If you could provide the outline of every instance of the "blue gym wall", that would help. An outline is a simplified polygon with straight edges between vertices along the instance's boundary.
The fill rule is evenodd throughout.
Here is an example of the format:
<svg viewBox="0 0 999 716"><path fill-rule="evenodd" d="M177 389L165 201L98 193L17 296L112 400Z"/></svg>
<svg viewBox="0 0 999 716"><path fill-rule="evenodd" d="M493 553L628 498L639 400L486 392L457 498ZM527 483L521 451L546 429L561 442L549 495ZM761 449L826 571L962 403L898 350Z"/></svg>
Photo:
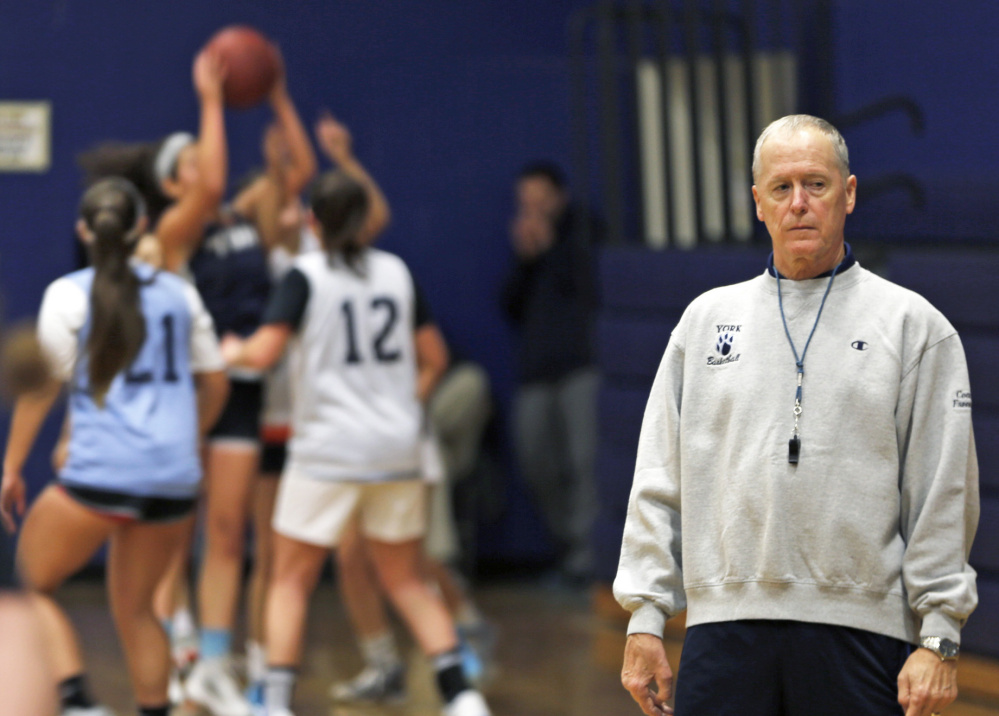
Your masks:
<svg viewBox="0 0 999 716"><path fill-rule="evenodd" d="M546 155L569 165L569 80L565 27L568 16L590 0L414 0L334 1L330 0L148 3L119 0L0 0L0 100L51 100L53 107L53 166L45 175L0 174L0 277L8 318L34 313L47 283L73 266L71 229L80 180L72 157L102 139L141 140L196 126L196 102L190 86L190 60L199 46L219 27L236 21L257 25L281 44L288 68L290 89L307 121L327 107L351 127L357 153L384 187L395 214L382 245L407 258L450 339L461 352L483 363L491 374L503 420L513 386L511 341L496 307L496 290L510 260L507 237L511 176L525 159ZM988 124L996 113L999 68L986 50L999 32L999 5L989 2L833 0L833 86L811 82L802 96L828 99L838 111L848 111L890 93L911 94L927 114L927 134L914 138L901 116L890 116L848 132L855 172L860 176L860 203L850 228L853 236L930 238L951 236L994 242L999 136ZM503 521L486 527L482 555L516 561L541 555L549 548L516 480ZM887 195L865 207L863 177L896 170L911 171L928 185L930 204L925 213L913 211L901 195ZM258 138L268 113L263 109L229 113L233 179L258 162ZM46 456L38 451L30 470L44 480ZM820 1L793 4L805 15Z"/></svg>

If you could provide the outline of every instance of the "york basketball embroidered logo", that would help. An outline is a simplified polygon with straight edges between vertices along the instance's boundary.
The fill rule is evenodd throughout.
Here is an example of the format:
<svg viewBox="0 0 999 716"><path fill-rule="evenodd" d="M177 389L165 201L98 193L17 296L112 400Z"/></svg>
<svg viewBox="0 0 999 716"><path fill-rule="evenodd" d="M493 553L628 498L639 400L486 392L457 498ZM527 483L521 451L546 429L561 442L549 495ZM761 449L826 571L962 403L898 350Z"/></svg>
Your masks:
<svg viewBox="0 0 999 716"><path fill-rule="evenodd" d="M741 354L733 352L735 347L736 335L741 332L742 325L716 325L717 335L714 346L715 354L707 357L707 364L711 366L717 366L735 362L740 359Z"/></svg>

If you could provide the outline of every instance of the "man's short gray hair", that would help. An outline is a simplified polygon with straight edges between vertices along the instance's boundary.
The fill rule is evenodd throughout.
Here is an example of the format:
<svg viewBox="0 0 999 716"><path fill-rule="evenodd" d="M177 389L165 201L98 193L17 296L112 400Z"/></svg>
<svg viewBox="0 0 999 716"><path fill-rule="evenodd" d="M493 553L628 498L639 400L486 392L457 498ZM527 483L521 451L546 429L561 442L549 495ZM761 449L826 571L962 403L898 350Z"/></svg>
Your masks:
<svg viewBox="0 0 999 716"><path fill-rule="evenodd" d="M819 132L829 139L844 179L849 176L849 159L848 150L844 139L838 130L829 122L821 118L805 114L797 114L783 117L774 121L765 128L757 140L753 153L752 172L754 184L757 180L761 161L760 155L763 144L775 134L790 135L797 131L805 129L811 129Z"/></svg>

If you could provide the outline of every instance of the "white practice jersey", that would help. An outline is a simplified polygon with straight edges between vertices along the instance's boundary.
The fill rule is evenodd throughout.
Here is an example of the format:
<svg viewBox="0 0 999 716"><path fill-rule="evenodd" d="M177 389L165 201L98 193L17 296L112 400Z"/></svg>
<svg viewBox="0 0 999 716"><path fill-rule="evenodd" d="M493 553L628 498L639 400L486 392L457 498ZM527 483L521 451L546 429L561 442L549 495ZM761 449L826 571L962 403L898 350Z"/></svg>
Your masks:
<svg viewBox="0 0 999 716"><path fill-rule="evenodd" d="M359 271L352 270L339 258L332 262L324 252L299 256L278 290L264 320L269 323L287 323L297 329L287 356L291 382L292 404L292 438L289 444L289 467L318 479L341 481L373 481L417 478L420 474L420 432L423 411L416 394L417 373L414 338L417 321L417 291L408 268L399 257L376 249L367 249L359 260Z"/></svg>

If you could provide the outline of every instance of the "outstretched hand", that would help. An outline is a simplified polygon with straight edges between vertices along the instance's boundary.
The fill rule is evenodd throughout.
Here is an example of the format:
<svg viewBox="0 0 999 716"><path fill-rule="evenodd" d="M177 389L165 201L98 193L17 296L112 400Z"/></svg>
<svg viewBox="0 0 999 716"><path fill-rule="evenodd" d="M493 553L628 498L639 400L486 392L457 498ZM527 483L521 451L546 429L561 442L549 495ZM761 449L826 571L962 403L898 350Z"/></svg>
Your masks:
<svg viewBox="0 0 999 716"><path fill-rule="evenodd" d="M14 533L18 527L15 517L19 518L23 516L26 506L26 492L23 477L17 473L4 473L0 487L0 520L8 533Z"/></svg>
<svg viewBox="0 0 999 716"><path fill-rule="evenodd" d="M929 716L940 712L957 698L958 693L957 680L957 662L952 660L942 661L937 654L927 649L917 648L907 659L898 677L898 701L905 710L905 716Z"/></svg>
<svg viewBox="0 0 999 716"><path fill-rule="evenodd" d="M232 366L238 364L242 356L245 340L233 333L226 333L220 341L220 351L223 359L227 365Z"/></svg>
<svg viewBox="0 0 999 716"><path fill-rule="evenodd" d="M324 111L316 122L315 133L317 142L327 156L335 163L341 164L349 160L352 156L352 137L348 128L327 111Z"/></svg>
<svg viewBox="0 0 999 716"><path fill-rule="evenodd" d="M226 68L219 53L208 50L203 50L196 56L192 70L194 86L199 95L203 99L223 99L223 85L226 75Z"/></svg>
<svg viewBox="0 0 999 716"><path fill-rule="evenodd" d="M628 636L625 649L621 678L623 686L628 690L647 716L665 716L673 714L673 709L666 703L672 697L673 674L667 659L662 639L652 634L636 633Z"/></svg>

